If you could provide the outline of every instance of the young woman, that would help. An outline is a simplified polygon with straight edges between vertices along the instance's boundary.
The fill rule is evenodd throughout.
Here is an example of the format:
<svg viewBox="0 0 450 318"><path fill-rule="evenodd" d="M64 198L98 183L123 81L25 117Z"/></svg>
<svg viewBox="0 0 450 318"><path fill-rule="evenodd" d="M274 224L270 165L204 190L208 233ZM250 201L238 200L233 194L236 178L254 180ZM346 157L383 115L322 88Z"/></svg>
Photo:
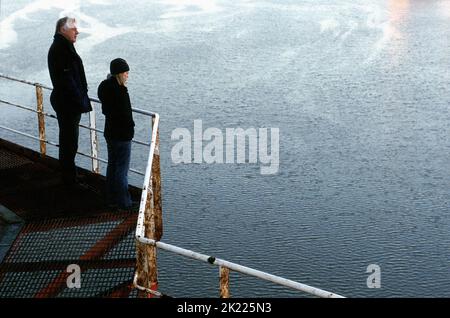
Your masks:
<svg viewBox="0 0 450 318"><path fill-rule="evenodd" d="M131 146L131 141L134 136L134 123L132 115L131 104L127 86L129 67L127 63L124 59L118 58L110 62L110 75L98 86L98 96L102 104L102 111L106 118L105 121L104 136L107 142L108 154L107 177L107 200L110 207L116 207L129 210L134 207L128 189L128 173L130 164Z"/></svg>

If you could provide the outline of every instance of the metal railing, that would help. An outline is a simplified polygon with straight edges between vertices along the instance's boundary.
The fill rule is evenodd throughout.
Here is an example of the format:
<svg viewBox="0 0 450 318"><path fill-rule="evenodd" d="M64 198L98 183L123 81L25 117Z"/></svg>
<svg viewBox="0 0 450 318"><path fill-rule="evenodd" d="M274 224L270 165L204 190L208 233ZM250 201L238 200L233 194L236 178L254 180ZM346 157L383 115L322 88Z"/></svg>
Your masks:
<svg viewBox="0 0 450 318"><path fill-rule="evenodd" d="M162 210L161 179L160 167L159 114L134 108L132 111L152 118L151 142L133 141L138 144L149 146L148 160L145 175L136 170L132 171L144 176L139 212L135 234L136 244L136 270L133 281L134 287L142 292L141 296L153 295L158 297L165 296L158 291L157 266L157 248L161 249L178 255L214 265L219 267L219 297L226 298L230 297L229 286L229 276L230 270L251 276L302 292L325 298L342 298L343 296L311 286L234 263L169 244L160 241L163 233ZM4 129L39 141L41 154L46 155L45 144L59 146L45 139L45 116L56 118L56 116L44 112L43 107L42 89L52 90L39 83L33 83L0 74L1 78L36 86L37 110L24 106L8 102L0 99L1 103L35 112L38 114L39 138L8 127L0 126ZM79 125L91 131L91 154L80 154L92 159L92 171L99 174L98 161L107 163L105 159L98 158L98 147L97 132L103 132L95 127L95 110L89 113L89 126ZM90 98L94 102L99 103L97 99Z"/></svg>
<svg viewBox="0 0 450 318"><path fill-rule="evenodd" d="M46 145L50 145L56 147L60 147L57 143L47 140L46 135L46 124L45 117L57 119L56 115L44 111L43 94L43 90L51 91L53 89L40 83L35 83L21 79L19 79L2 74L0 74L0 78L29 85L34 86L36 91L36 109L0 99L0 103L28 111L37 113L38 117L38 122L39 136L34 136L6 126L0 125L0 128L40 142L40 153L44 156L47 154ZM96 112L94 107L93 111L88 113L89 119L89 126L80 123L79 127L86 129L90 131L90 155L77 150L77 154L91 159L91 168L92 172L99 174L100 170L99 162L107 163L107 160L98 156L99 151L98 134L96 133L103 133L103 130L96 128ZM137 108L133 108L132 111L139 114L150 117L155 115L151 112L146 111ZM145 142L133 139L132 142L136 144L149 147L150 143ZM130 171L138 175L144 176L144 172L130 167ZM100 104L99 100L94 98L90 98L91 102L96 104Z"/></svg>
<svg viewBox="0 0 450 318"><path fill-rule="evenodd" d="M159 297L164 295L157 291L158 286L157 275L157 248L192 259L218 266L219 270L220 298L226 298L230 297L229 286L229 274L230 270L251 276L283 286L323 298L343 298L343 296L278 276L257 270L221 259L199 253L160 241L162 234L161 180L160 169L159 140L159 115L155 114L153 120L153 126L151 144L149 152L147 168L144 179L144 185L142 193L136 232L137 256L137 268L133 282L135 287L139 290Z"/></svg>

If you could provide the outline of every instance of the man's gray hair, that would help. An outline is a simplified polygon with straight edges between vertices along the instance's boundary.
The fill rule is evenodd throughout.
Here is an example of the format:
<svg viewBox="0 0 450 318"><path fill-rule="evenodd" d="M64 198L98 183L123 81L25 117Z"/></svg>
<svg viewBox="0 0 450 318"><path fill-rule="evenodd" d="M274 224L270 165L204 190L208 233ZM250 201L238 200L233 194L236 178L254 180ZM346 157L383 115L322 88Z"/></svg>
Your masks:
<svg viewBox="0 0 450 318"><path fill-rule="evenodd" d="M65 16L66 17L61 18L57 21L55 30L55 34L60 32L62 28L67 29L71 28L71 24L72 26L76 23L76 19Z"/></svg>

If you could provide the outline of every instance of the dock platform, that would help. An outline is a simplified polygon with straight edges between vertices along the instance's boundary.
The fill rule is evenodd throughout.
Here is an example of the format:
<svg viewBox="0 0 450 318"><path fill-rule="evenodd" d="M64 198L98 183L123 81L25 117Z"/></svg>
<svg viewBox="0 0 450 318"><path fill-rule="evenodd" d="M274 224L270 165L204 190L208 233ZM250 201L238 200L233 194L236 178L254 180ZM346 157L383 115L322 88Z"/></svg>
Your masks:
<svg viewBox="0 0 450 318"><path fill-rule="evenodd" d="M31 298L66 297L135 297L138 293L132 287L136 264L136 251L134 235L138 212L119 212L109 210L105 203L103 192L105 180L103 176L78 168L82 180L81 185L75 188L68 189L62 184L57 160L4 140L0 140L0 298L17 297ZM69 288L67 282L71 272L67 270L70 265L79 266L82 276L80 288ZM131 186L132 199L139 199L140 189Z"/></svg>

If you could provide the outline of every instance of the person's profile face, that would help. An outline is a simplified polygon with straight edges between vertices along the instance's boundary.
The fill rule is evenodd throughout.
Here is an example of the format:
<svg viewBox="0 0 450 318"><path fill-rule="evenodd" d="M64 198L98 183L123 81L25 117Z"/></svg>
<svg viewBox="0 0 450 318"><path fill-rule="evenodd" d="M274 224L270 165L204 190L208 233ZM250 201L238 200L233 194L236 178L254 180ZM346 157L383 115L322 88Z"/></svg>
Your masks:
<svg viewBox="0 0 450 318"><path fill-rule="evenodd" d="M77 39L78 34L79 34L76 23L69 23L64 27L62 28L61 33L66 39L72 43L75 43Z"/></svg>

